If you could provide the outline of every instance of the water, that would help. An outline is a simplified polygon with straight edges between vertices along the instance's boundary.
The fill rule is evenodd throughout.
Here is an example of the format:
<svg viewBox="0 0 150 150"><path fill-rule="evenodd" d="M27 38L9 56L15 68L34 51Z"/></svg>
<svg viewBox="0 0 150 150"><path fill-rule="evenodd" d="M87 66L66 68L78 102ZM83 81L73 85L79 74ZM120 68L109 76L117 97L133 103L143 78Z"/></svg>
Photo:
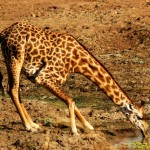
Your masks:
<svg viewBox="0 0 150 150"><path fill-rule="evenodd" d="M123 135L125 136L117 137L117 139L115 141L114 148L116 148L116 149L122 146L122 145L126 146L130 149L134 148L133 147L133 144L137 142L141 142L143 138L142 135L143 134L139 134L135 136L129 136Z"/></svg>
<svg viewBox="0 0 150 150"><path fill-rule="evenodd" d="M106 130L106 128L109 129L105 131L110 131L108 132L104 132L107 133L109 139L111 139L111 143L114 147L117 150L137 150L137 147L143 147L141 148L145 147L147 148L147 144L146 146L142 145L143 136L139 130L135 128L131 128L130 125L131 124L125 123L107 123L107 125L105 127ZM150 138L148 138L148 143L149 141L148 147L149 147L148 149L150 149Z"/></svg>

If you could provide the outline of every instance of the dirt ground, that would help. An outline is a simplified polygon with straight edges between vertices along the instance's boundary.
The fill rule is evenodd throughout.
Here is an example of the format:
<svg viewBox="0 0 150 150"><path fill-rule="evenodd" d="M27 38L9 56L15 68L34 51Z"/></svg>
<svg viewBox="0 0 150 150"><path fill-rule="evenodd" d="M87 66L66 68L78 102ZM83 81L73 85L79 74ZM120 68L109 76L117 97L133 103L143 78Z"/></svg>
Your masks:
<svg viewBox="0 0 150 150"><path fill-rule="evenodd" d="M17 21L27 21L38 26L43 28L47 27L53 31L71 33L81 43L98 59L102 62L128 95L135 103L139 104L142 99L146 102L145 110L148 116L150 115L150 48L150 1L148 0L89 0L52 0L54 1L46 0L4 0L0 2L0 31ZM115 142L114 138L119 137L119 133L124 134L130 133L134 134L138 134L138 130L133 127L126 119L118 107L117 107L94 85L84 77L80 75L71 75L63 86L64 91L74 98L78 107L89 122L95 127L95 131L83 131L81 125L77 121L80 136L73 136L70 132L68 115L68 111L65 105L53 95L37 85L32 84L23 75L21 78L21 96L24 101L25 106L35 122L39 123L42 128L40 132L34 134L29 132L25 131L21 123L20 119L12 102L8 96L2 101L0 101L0 150L23 150L40 150L44 149L55 150L112 150ZM4 86L6 89L7 79L6 70L0 51L0 69L4 75ZM128 149L126 146L119 149ZM123 124L121 127L117 124Z"/></svg>

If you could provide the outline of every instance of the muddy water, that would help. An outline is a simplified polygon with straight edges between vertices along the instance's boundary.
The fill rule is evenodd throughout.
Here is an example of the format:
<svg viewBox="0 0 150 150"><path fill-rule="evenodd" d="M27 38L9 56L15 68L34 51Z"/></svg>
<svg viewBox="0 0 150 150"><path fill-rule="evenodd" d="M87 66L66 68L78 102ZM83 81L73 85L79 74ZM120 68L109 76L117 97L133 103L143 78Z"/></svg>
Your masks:
<svg viewBox="0 0 150 150"><path fill-rule="evenodd" d="M143 137L139 130L132 127L130 124L126 123L116 123L112 122L114 123L110 123L108 124L107 122L107 126L105 125L106 130L103 130L103 131L108 137L108 138L113 146L116 150L120 150L124 149L127 150L131 150L135 149L136 143L141 143L143 139ZM150 143L150 138L149 141Z"/></svg>
<svg viewBox="0 0 150 150"><path fill-rule="evenodd" d="M116 149L121 147L124 146L128 147L128 149L132 149L133 147L133 143L137 142L141 142L142 140L142 136L143 135L139 134L134 136L132 135L126 135L119 137L116 138L113 144L114 145L114 149L115 147Z"/></svg>
<svg viewBox="0 0 150 150"><path fill-rule="evenodd" d="M115 136L113 144L115 148L120 150L122 148L120 147L125 147L126 149L127 150L140 149L140 148L145 149L150 149L150 138L149 138L145 140L145 144L144 145L142 144L143 140L143 136L139 130L134 128L133 128L130 130L127 129L128 127L131 128L127 125L126 124L126 129L124 130L126 132L116 132L116 136ZM122 131L121 127L124 128L125 126L122 126L122 123L118 125L121 130L119 131ZM148 123L150 123L149 120Z"/></svg>

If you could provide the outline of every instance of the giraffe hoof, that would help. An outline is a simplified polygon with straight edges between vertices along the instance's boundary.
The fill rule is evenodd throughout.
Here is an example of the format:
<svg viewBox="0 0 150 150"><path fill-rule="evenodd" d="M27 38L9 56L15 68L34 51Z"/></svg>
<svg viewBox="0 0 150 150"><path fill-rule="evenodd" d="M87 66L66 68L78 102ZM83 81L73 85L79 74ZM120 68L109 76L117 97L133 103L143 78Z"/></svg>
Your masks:
<svg viewBox="0 0 150 150"><path fill-rule="evenodd" d="M73 129L71 130L74 136L75 135L79 135L76 127L75 128L71 128Z"/></svg>
<svg viewBox="0 0 150 150"><path fill-rule="evenodd" d="M36 123L34 123L33 122L32 127L39 130L40 129L40 125Z"/></svg>
<svg viewBox="0 0 150 150"><path fill-rule="evenodd" d="M73 133L74 136L79 136L79 135L78 131L77 133Z"/></svg>
<svg viewBox="0 0 150 150"><path fill-rule="evenodd" d="M92 125L91 126L89 122L86 122L85 127L85 128L90 130L94 130L94 127Z"/></svg>
<svg viewBox="0 0 150 150"><path fill-rule="evenodd" d="M33 127L31 127L28 131L33 133L37 133L39 131L39 127L38 129Z"/></svg>
<svg viewBox="0 0 150 150"><path fill-rule="evenodd" d="M26 127L26 130L33 133L37 133L40 129L40 126L38 124L34 123L31 125Z"/></svg>

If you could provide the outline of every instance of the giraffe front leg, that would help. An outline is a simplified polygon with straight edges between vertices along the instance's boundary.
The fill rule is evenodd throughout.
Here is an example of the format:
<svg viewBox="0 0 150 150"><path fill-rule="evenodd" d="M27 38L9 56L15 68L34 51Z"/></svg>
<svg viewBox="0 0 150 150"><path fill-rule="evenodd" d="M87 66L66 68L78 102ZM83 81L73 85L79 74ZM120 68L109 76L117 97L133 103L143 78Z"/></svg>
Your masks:
<svg viewBox="0 0 150 150"><path fill-rule="evenodd" d="M75 104L73 101L69 106L70 117L70 121L72 133L78 135L78 134L75 121L75 112L74 114L75 110Z"/></svg>
<svg viewBox="0 0 150 150"><path fill-rule="evenodd" d="M72 99L67 95L58 87L54 84L56 83L51 81L53 80L49 80L52 78L45 80L44 81L42 77L44 72L44 71L43 69L35 80L36 82L37 83L41 85L47 89L58 97L63 101L64 101L67 106L68 106L69 110L70 124L72 133L78 135L77 128L76 129L75 114L75 105Z"/></svg>
<svg viewBox="0 0 150 150"><path fill-rule="evenodd" d="M75 106L75 113L77 117L82 124L85 129L87 129L94 130L93 126L86 120L80 112L78 108Z"/></svg>
<svg viewBox="0 0 150 150"><path fill-rule="evenodd" d="M72 99L69 97L57 87L55 86L51 86L50 91L53 91L53 93L66 103L67 107L68 105L69 110L70 124L72 133L76 135L78 135L76 124L75 119L75 105Z"/></svg>

